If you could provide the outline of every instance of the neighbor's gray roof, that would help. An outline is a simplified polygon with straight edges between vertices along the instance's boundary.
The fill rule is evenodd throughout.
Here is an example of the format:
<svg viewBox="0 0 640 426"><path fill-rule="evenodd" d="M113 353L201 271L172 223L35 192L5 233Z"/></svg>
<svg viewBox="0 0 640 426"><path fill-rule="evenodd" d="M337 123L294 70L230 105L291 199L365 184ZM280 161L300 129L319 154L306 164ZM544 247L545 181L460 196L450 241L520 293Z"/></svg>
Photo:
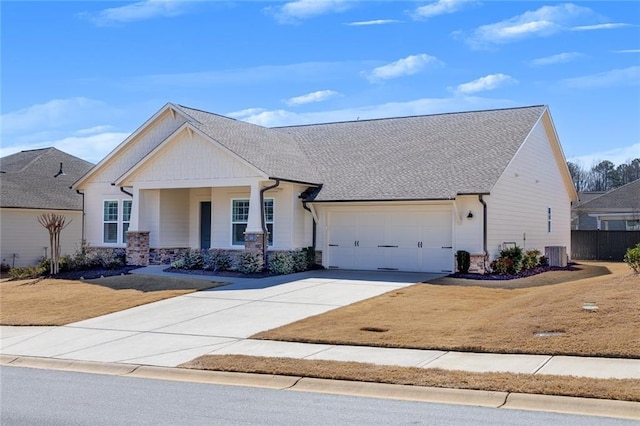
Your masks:
<svg viewBox="0 0 640 426"><path fill-rule="evenodd" d="M599 196L581 204L576 209L584 211L600 211L605 210L616 211L640 211L640 179L607 192Z"/></svg>
<svg viewBox="0 0 640 426"><path fill-rule="evenodd" d="M303 151L293 136L264 127L203 111L179 105L181 110L196 121L191 123L198 129L255 167L272 177L311 183L321 182L321 177L316 173L315 168Z"/></svg>
<svg viewBox="0 0 640 426"><path fill-rule="evenodd" d="M546 108L545 106L528 107L432 115L274 128L274 130L294 137L321 177L322 188L315 201L356 200L430 199L449 199L463 193L489 193Z"/></svg>
<svg viewBox="0 0 640 426"><path fill-rule="evenodd" d="M0 207L7 208L22 208L68 210L82 210L82 197L69 188L73 183L93 166L91 163L63 152L55 148L44 148L33 150L24 151L0 158ZM60 168L62 162L64 174L54 178Z"/></svg>

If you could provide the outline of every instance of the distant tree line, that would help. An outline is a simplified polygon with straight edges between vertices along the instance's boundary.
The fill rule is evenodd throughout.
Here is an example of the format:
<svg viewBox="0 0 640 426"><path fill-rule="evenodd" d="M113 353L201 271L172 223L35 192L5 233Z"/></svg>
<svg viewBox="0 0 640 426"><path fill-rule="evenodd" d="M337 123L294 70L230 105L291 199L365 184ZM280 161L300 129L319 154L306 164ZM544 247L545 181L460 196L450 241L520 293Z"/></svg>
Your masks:
<svg viewBox="0 0 640 426"><path fill-rule="evenodd" d="M595 191L608 191L636 180L640 178L640 158L637 158L616 166L610 161L605 160L593 165L590 169L585 168L581 165L576 163L567 162L568 167L575 187L578 192Z"/></svg>

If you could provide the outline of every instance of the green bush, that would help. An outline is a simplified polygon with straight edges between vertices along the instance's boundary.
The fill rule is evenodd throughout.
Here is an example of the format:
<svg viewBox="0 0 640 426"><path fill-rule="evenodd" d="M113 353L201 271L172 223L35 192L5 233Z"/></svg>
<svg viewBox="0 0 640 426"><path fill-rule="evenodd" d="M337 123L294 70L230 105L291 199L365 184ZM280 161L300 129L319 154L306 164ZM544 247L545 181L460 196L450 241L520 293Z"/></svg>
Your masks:
<svg viewBox="0 0 640 426"><path fill-rule="evenodd" d="M264 263L263 258L261 253L255 252L243 252L238 256L237 263L237 268L239 272L246 274L256 273L262 271L264 267Z"/></svg>
<svg viewBox="0 0 640 426"><path fill-rule="evenodd" d="M171 267L174 269L183 269L184 267L184 260L182 259L177 259L171 263Z"/></svg>
<svg viewBox="0 0 640 426"><path fill-rule="evenodd" d="M515 274L519 273L522 269L522 262L523 256L522 249L517 246L501 250L500 254L500 258L506 258L511 260L511 266L507 274Z"/></svg>
<svg viewBox="0 0 640 426"><path fill-rule="evenodd" d="M201 250L197 249L190 249L184 253L184 255L180 258L183 260L184 264L183 268L191 270L198 269L202 269L204 265L203 258Z"/></svg>
<svg viewBox="0 0 640 426"><path fill-rule="evenodd" d="M18 267L10 269L8 273L9 277L13 280L32 279L40 277L44 275L49 271L39 266L28 266L26 267Z"/></svg>
<svg viewBox="0 0 640 426"><path fill-rule="evenodd" d="M313 266L314 262L315 253L312 247L308 247L295 250L292 253L293 260L294 266L294 272L300 272L308 270Z"/></svg>
<svg viewBox="0 0 640 426"><path fill-rule="evenodd" d="M509 275L513 273L513 261L509 258L505 257L501 257L491 262L490 266L492 273L500 275Z"/></svg>
<svg viewBox="0 0 640 426"><path fill-rule="evenodd" d="M640 242L634 247L628 248L623 259L628 265L636 274L640 273Z"/></svg>
<svg viewBox="0 0 640 426"><path fill-rule="evenodd" d="M459 272L463 274L467 274L469 272L470 266L470 253L466 251L462 250L458 250L456 254L457 266Z"/></svg>
<svg viewBox="0 0 640 426"><path fill-rule="evenodd" d="M203 253L203 269L207 270L216 271L225 271L231 269L232 263L231 255L227 252L221 250L211 249L207 252Z"/></svg>
<svg viewBox="0 0 640 426"><path fill-rule="evenodd" d="M4 273L8 272L11 268L12 267L8 264L4 262L3 262L1 263L0 264L0 272Z"/></svg>
<svg viewBox="0 0 640 426"><path fill-rule="evenodd" d="M268 263L268 267L269 271L275 274L281 275L293 273L295 264L294 259L294 255L290 252L274 252L269 254Z"/></svg>
<svg viewBox="0 0 640 426"><path fill-rule="evenodd" d="M539 250L530 250L526 251L522 260L522 269L526 270L535 268L540 265L539 257L541 253Z"/></svg>

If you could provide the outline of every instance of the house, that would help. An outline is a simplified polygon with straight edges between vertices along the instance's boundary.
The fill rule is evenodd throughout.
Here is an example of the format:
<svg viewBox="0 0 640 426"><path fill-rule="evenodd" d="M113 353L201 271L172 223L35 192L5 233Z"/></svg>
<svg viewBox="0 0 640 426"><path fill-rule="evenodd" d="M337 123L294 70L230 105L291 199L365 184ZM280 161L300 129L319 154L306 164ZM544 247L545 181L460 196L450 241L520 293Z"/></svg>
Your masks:
<svg viewBox="0 0 640 426"><path fill-rule="evenodd" d="M540 106L272 128L267 128L196 109L168 103L73 185L85 195L87 243L105 248L126 247L129 264L167 263L176 254L189 248L267 251L313 246L322 265L328 268L416 271L453 271L456 250L471 252L473 269L482 270L504 245L516 244L528 250L550 246L570 247L570 207L577 198L548 108Z"/></svg>
<svg viewBox="0 0 640 426"><path fill-rule="evenodd" d="M24 151L0 158L0 258L4 264L14 267L34 265L49 253L49 233L37 220L42 213L54 213L62 215L66 218L67 227L61 232L61 254L73 253L81 245L83 228L83 197L69 187L94 165L54 148L46 148Z"/></svg>
<svg viewBox="0 0 640 426"><path fill-rule="evenodd" d="M588 193L580 193L580 201L572 210L572 228L576 230L601 230L612 231L616 230L629 231L640 231L640 179L606 192Z"/></svg>

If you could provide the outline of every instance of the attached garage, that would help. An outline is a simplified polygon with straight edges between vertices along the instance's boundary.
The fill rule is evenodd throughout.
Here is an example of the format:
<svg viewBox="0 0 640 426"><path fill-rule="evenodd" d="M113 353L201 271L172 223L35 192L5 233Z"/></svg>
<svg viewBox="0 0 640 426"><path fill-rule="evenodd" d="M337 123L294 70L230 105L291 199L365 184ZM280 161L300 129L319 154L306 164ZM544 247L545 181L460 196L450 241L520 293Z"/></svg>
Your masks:
<svg viewBox="0 0 640 426"><path fill-rule="evenodd" d="M327 240L328 268L367 270L391 270L425 272L452 272L454 267L453 250L453 218L451 209L422 209L408 210L404 208L387 208L381 207L363 211L330 211L327 215L328 229Z"/></svg>

